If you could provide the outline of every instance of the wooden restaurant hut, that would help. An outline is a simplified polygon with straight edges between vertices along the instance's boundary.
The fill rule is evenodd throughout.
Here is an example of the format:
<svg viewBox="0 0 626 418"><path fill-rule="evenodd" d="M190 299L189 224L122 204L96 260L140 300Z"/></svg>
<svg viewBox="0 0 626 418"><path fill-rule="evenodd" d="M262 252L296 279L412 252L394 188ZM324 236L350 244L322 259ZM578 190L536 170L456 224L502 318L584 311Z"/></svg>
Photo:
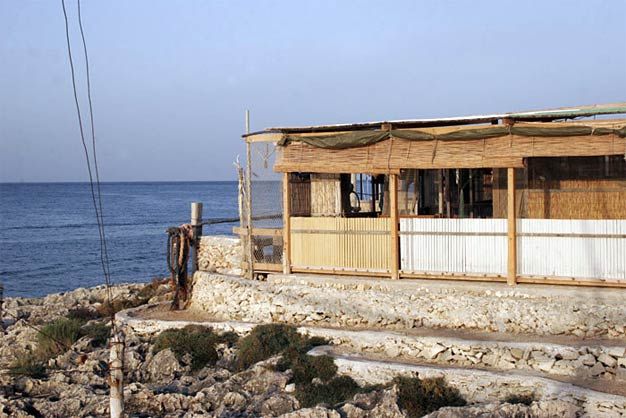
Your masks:
<svg viewBox="0 0 626 418"><path fill-rule="evenodd" d="M540 111L449 118L405 120L317 126L272 128L244 135L249 151L260 144L275 146L274 173L280 173L281 193L275 202L283 207L281 228L256 228L253 220L244 221L238 230L243 236L252 266L249 272L286 272L397 278L424 278L556 284L626 287L626 120L615 115L626 114L626 102L622 103ZM248 204L255 207L254 197Z"/></svg>

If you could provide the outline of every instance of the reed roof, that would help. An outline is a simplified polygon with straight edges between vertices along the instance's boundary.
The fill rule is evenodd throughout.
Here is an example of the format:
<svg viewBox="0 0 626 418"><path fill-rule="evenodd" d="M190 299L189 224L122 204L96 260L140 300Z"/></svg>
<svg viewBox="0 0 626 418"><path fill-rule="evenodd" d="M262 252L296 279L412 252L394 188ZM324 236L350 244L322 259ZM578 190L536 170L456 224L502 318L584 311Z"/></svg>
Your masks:
<svg viewBox="0 0 626 418"><path fill-rule="evenodd" d="M283 127L273 127L243 135L248 140L253 141L258 140L277 141L285 134L296 134L334 132L345 132L381 129L381 127L390 126L394 129L402 129L436 127L484 124L496 124L503 121L549 122L563 120L570 120L585 117L618 114L626 114L626 101L617 103L588 105L589 106L568 107L531 111L453 117L408 119L398 120L388 120L342 124L333 124L309 126Z"/></svg>

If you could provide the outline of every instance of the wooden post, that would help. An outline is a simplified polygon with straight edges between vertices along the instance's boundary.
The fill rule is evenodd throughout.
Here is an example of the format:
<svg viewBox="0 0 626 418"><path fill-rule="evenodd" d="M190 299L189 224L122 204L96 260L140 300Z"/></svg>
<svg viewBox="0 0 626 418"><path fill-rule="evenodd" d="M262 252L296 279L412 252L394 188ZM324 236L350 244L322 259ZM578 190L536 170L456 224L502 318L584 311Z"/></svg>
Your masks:
<svg viewBox="0 0 626 418"><path fill-rule="evenodd" d="M452 217L451 208L451 186L450 188L451 182L451 171L450 169L446 169L445 176L445 197L446 215L447 219Z"/></svg>
<svg viewBox="0 0 626 418"><path fill-rule="evenodd" d="M398 174L390 174L389 178L390 204L390 222L391 226L390 230L391 248L391 256L390 271L392 279L399 279L399 234L398 227L399 229L398 212Z"/></svg>
<svg viewBox="0 0 626 418"><path fill-rule="evenodd" d="M248 139L246 137L246 190L245 194L246 198L246 226L247 232L246 245L247 271L246 271L248 279L254 279L254 246L252 236L252 210L251 187L251 172L252 168L251 155L251 145ZM249 110L246 110L245 117L245 125L246 133L247 135L250 131Z"/></svg>
<svg viewBox="0 0 626 418"><path fill-rule="evenodd" d="M124 415L123 379L124 338L123 332L116 332L114 329L110 342L110 361L109 365L110 373L109 381L110 387L110 414L111 418L122 418Z"/></svg>
<svg viewBox="0 0 626 418"><path fill-rule="evenodd" d="M3 310L3 304L4 300L3 298L4 286L1 282L0 285L0 332L3 336L4 334L4 329Z"/></svg>
<svg viewBox="0 0 626 418"><path fill-rule="evenodd" d="M443 217L444 210L443 205L444 207L443 192L443 171L444 170L440 169L437 174L438 178L438 213L440 217Z"/></svg>
<svg viewBox="0 0 626 418"><path fill-rule="evenodd" d="M515 168L507 168L507 213L508 227L507 231L508 239L508 260L507 281L508 285L516 285L517 269L516 220L515 189Z"/></svg>
<svg viewBox="0 0 626 418"><path fill-rule="evenodd" d="M283 274L290 274L291 270L291 260L290 237L290 216L291 210L290 203L291 201L289 179L290 175L289 173L284 173L283 176L282 192L283 198Z"/></svg>
<svg viewBox="0 0 626 418"><path fill-rule="evenodd" d="M245 230L245 228L247 217L244 207L245 193L245 177L244 170L239 163L238 157L235 166L237 171L238 179L238 201L239 223L240 230ZM245 261L247 252L247 243L246 245L247 236L245 236L241 233L238 234L240 241L240 247L242 255L242 261L246 262Z"/></svg>
<svg viewBox="0 0 626 418"><path fill-rule="evenodd" d="M469 168L469 207L470 211L469 216L470 218L474 218L474 183L473 170Z"/></svg>
<svg viewBox="0 0 626 418"><path fill-rule="evenodd" d="M200 241L202 234L202 214L203 204L200 202L191 202L191 224L193 229L192 252L192 273L198 270L198 259L199 253L198 253Z"/></svg>

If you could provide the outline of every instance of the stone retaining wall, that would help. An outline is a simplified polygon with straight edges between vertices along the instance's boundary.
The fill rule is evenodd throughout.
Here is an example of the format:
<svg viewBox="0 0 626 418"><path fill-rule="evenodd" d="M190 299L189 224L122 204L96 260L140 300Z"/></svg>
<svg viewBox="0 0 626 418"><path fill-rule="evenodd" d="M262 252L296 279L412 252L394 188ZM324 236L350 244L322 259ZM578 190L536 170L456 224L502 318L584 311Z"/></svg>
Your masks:
<svg viewBox="0 0 626 418"><path fill-rule="evenodd" d="M626 346L571 346L554 344L501 341L491 341L469 340L439 336L408 335L394 332L360 331L337 330L320 328L301 328L301 332L328 339L331 344L356 352L376 354L384 358L451 366L449 365L499 370L515 370L535 372L547 375L575 377L582 380L601 379L617 380L621 384L626 385Z"/></svg>
<svg viewBox="0 0 626 418"><path fill-rule="evenodd" d="M207 272L214 272L228 274L241 275L242 252L240 239L235 237L221 236L201 236L198 251L198 262L199 270Z"/></svg>
<svg viewBox="0 0 626 418"><path fill-rule="evenodd" d="M501 325L508 331L524 329L540 335L553 334L571 334L565 330L585 329L585 334L608 336L607 330L619 328L619 324L606 321L612 317L623 322L626 313L617 299L606 298L602 304L586 305L571 294L549 296L517 290L491 293L489 302L480 292L481 287L469 286L451 291L432 285L417 285L411 290L397 282L349 281L343 280L330 284L321 283L316 279L296 279L286 276L271 276L268 282L250 281L234 277L198 274L195 279L191 310L198 310L218 319L244 321L256 323L279 322L327 328L311 332L355 351L379 354L389 357L429 363L507 370L517 369L585 379L604 378L626 382L626 342L616 339L608 340L603 344L588 342L578 338L575 345L506 341L501 334L497 340L462 339L444 335L428 336L427 324L434 328L460 328L494 331ZM389 329L405 331L408 333L370 332L338 330L333 334L328 327ZM577 315L569 305L581 303L576 309L586 312L585 318ZM525 319L536 328L523 328ZM605 326L589 327L599 323ZM413 329L418 335L411 335Z"/></svg>
<svg viewBox="0 0 626 418"><path fill-rule="evenodd" d="M339 278L330 276L270 275L266 282L251 281L236 277L198 272L194 277L194 289L190 308L221 318L254 322L280 322L327 327L391 329L436 328L517 334L560 335L590 338L594 337L611 338L626 344L626 289L599 289L530 285L520 285L512 288L500 283L442 282L422 280L384 280Z"/></svg>
<svg viewBox="0 0 626 418"><path fill-rule="evenodd" d="M463 396L471 403L483 403L503 401L507 396L525 394L531 395L542 401L564 401L579 409L580 417L618 417L626 415L626 397L607 394L578 387L570 384L557 382L539 377L481 371L408 365L403 363L380 362L345 356L334 356L339 373L349 375L362 384L384 384L399 375L418 375L423 378L442 377L452 386L456 387ZM316 350L318 355L328 353L324 346Z"/></svg>
<svg viewBox="0 0 626 418"><path fill-rule="evenodd" d="M316 347L310 354L331 354L335 359L339 373L349 375L362 384L385 384L398 375L418 375L423 378L436 377L444 377L449 384L457 388L470 403L478 403L503 401L509 395L531 394L537 399L543 401L563 401L581 410L580 416L586 417L607 416L623 416L626 412L626 397L608 394L517 371L493 371L418 365L385 361L378 361L352 355L342 355L335 352L335 347ZM236 332L241 335L248 333L256 324L247 322L228 321L216 322L167 321L141 318L141 311L148 308L142 307L131 310L123 311L116 315L116 322L136 334L152 334L171 328L181 328L187 325L194 324L209 326L216 330ZM305 334L321 336L330 340L332 344L340 344L344 346L357 346L356 341L360 340L363 347L375 346L382 341L396 341L398 336L391 332L378 333L374 332L337 330L308 327L300 327L298 331ZM386 346L388 351L396 346L392 344ZM392 357L396 357L395 353L386 353Z"/></svg>

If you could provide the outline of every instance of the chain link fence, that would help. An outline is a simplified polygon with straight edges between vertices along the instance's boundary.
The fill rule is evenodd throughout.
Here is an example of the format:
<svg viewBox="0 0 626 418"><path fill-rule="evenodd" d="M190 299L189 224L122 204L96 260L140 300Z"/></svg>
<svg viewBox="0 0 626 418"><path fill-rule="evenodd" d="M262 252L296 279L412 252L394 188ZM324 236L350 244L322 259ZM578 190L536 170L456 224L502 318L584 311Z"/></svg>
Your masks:
<svg viewBox="0 0 626 418"><path fill-rule="evenodd" d="M251 161L251 180L250 187L251 199L252 235L252 250L253 260L256 265L255 270L278 269L282 267L283 247L283 239L282 235L283 217L282 179L281 174L273 171L276 155L276 148L275 144L267 142L250 143Z"/></svg>

